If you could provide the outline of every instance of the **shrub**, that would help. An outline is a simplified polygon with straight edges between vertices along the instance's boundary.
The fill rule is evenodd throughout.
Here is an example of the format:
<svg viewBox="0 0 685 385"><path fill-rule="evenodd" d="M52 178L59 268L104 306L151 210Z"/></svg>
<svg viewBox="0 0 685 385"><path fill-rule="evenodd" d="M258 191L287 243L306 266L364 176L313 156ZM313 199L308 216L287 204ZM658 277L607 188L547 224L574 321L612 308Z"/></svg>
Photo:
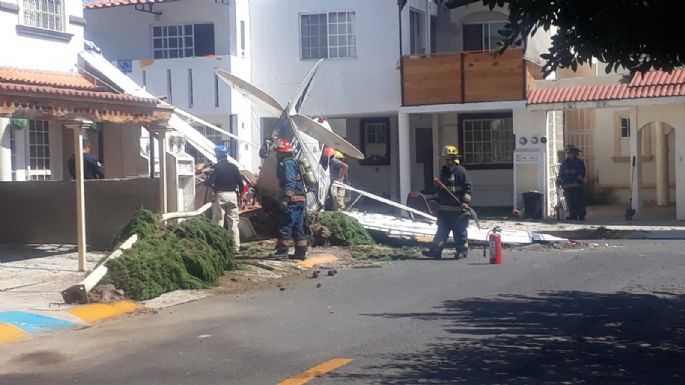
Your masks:
<svg viewBox="0 0 685 385"><path fill-rule="evenodd" d="M138 300L146 300L177 289L197 289L209 287L223 275L223 270L235 269L233 237L231 233L216 225L202 218L188 220L179 225L161 226L154 220L154 228L149 227L151 216L139 209L130 223L119 232L116 239L125 239L133 233L141 234L141 239L130 249L125 251L121 257L107 262L108 272L106 279L114 284L118 289L123 289L127 297Z"/></svg>
<svg viewBox="0 0 685 385"><path fill-rule="evenodd" d="M362 227L357 220L346 215L340 212L325 212L320 215L320 223L330 231L330 244L333 246L343 246L372 245L376 243L367 230Z"/></svg>

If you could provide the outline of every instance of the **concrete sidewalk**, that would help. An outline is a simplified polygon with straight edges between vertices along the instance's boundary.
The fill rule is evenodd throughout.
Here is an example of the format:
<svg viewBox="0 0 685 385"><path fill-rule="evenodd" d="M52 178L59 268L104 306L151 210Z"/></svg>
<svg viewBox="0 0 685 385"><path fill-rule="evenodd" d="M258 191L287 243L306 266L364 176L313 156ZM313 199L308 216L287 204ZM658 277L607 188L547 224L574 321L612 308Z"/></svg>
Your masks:
<svg viewBox="0 0 685 385"><path fill-rule="evenodd" d="M581 239L585 237L592 239L602 238L606 236L630 239L685 239L685 221L679 221L675 219L675 207L671 206L661 207L645 207L640 214L630 221L626 220L624 216L626 205L607 205L605 206L591 206L587 208L588 213L585 221L569 221L518 219L514 219L507 217L487 217L481 220L482 227L489 228L500 226L506 229L539 232L566 238Z"/></svg>
<svg viewBox="0 0 685 385"><path fill-rule="evenodd" d="M33 334L49 333L60 330L86 327L94 322L117 315L135 311L141 307L133 302L124 301L107 305L99 304L81 306L65 305L60 292L82 280L86 273L78 271L78 260L75 245L5 245L0 245L0 343L12 342ZM86 267L90 269L107 253L88 253Z"/></svg>

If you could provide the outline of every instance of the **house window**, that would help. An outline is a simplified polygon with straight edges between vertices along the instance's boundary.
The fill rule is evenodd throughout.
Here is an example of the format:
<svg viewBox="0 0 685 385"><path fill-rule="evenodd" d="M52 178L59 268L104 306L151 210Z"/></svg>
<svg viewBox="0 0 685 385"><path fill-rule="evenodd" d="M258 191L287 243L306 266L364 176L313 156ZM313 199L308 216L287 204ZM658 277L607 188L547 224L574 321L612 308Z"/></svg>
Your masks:
<svg viewBox="0 0 685 385"><path fill-rule="evenodd" d="M625 138L629 138L630 136L630 119L628 118L620 118L620 134L622 139Z"/></svg>
<svg viewBox="0 0 685 385"><path fill-rule="evenodd" d="M460 146L464 164L478 168L511 168L513 161L513 153L515 145L515 141L513 133L513 124L511 116L496 115L472 116L467 115L460 117L461 136Z"/></svg>
<svg viewBox="0 0 685 385"><path fill-rule="evenodd" d="M214 32L214 24L186 24L184 25L158 26L152 26L153 53L155 59L172 58L177 58L212 55L215 53Z"/></svg>
<svg viewBox="0 0 685 385"><path fill-rule="evenodd" d="M29 123L29 170L29 180L50 180L51 173L50 166L49 136L48 121L40 120L30 120Z"/></svg>
<svg viewBox="0 0 685 385"><path fill-rule="evenodd" d="M361 150L365 155L365 159L359 162L363 165L390 165L390 122L389 118L366 118L360 120L361 132Z"/></svg>
<svg viewBox="0 0 685 385"><path fill-rule="evenodd" d="M420 11L414 9L410 9L410 54L415 55L426 54L425 39L425 24L424 13Z"/></svg>
<svg viewBox="0 0 685 385"><path fill-rule="evenodd" d="M327 58L356 58L355 12L328 12L330 13L310 14L306 14L300 15L301 60Z"/></svg>
<svg viewBox="0 0 685 385"><path fill-rule="evenodd" d="M23 0L23 4L22 8L23 14L23 24L27 26L60 32L64 31L64 6L62 0Z"/></svg>
<svg viewBox="0 0 685 385"><path fill-rule="evenodd" d="M463 25L463 41L464 51L492 51L499 48L499 43L504 39L498 32L504 29L505 25L509 22L505 21L499 21L495 22L489 22Z"/></svg>
<svg viewBox="0 0 685 385"><path fill-rule="evenodd" d="M229 148L229 142L230 138L226 135L224 135L209 127L199 124L191 124L191 126L216 145L224 144ZM186 152L194 158L196 163L207 163L208 159L200 152L196 148L191 146L187 147ZM215 124L215 126L221 128L221 124Z"/></svg>

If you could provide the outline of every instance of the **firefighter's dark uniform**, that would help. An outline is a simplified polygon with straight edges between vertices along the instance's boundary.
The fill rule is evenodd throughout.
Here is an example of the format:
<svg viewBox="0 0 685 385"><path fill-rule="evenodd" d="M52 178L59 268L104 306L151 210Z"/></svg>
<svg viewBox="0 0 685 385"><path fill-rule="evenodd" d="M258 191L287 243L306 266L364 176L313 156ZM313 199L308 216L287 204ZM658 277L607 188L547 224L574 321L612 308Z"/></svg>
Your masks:
<svg viewBox="0 0 685 385"><path fill-rule="evenodd" d="M452 232L457 252L456 258L460 258L465 257L468 250L468 242L467 229L470 216L462 206L463 203L470 204L471 198L471 183L464 167L457 164L445 165L441 168L440 179L446 187L457 199L453 198L445 189L440 189L438 196L438 229L434 237L430 251L425 254L432 257L439 258L451 231Z"/></svg>
<svg viewBox="0 0 685 385"><path fill-rule="evenodd" d="M304 183L298 163L292 156L288 155L280 160L277 166L277 176L280 186L285 192L283 203L283 212L279 229L279 237L276 251L276 255L280 257L287 255L288 248L294 241L295 249L295 258L304 259L306 255L307 247L307 237L305 231L305 209L306 203Z"/></svg>
<svg viewBox="0 0 685 385"><path fill-rule="evenodd" d="M568 158L560 165L559 178L559 182L564 191L564 195L569 213L568 220L584 220L586 215L586 210L584 198L584 180L586 172L583 160L576 158Z"/></svg>

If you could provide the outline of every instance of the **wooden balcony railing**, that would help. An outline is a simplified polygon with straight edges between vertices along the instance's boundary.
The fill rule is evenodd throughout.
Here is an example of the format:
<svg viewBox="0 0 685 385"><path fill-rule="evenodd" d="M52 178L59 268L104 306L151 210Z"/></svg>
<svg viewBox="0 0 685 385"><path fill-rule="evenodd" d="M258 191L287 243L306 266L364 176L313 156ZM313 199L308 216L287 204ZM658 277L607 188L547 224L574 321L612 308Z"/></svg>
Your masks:
<svg viewBox="0 0 685 385"><path fill-rule="evenodd" d="M436 104L445 104L525 100L527 88L533 80L542 79L541 67L523 59L523 48L508 49L503 55L495 56L488 52L469 52L438 54L430 56L406 56L402 58L402 86L403 106L412 106Z"/></svg>

